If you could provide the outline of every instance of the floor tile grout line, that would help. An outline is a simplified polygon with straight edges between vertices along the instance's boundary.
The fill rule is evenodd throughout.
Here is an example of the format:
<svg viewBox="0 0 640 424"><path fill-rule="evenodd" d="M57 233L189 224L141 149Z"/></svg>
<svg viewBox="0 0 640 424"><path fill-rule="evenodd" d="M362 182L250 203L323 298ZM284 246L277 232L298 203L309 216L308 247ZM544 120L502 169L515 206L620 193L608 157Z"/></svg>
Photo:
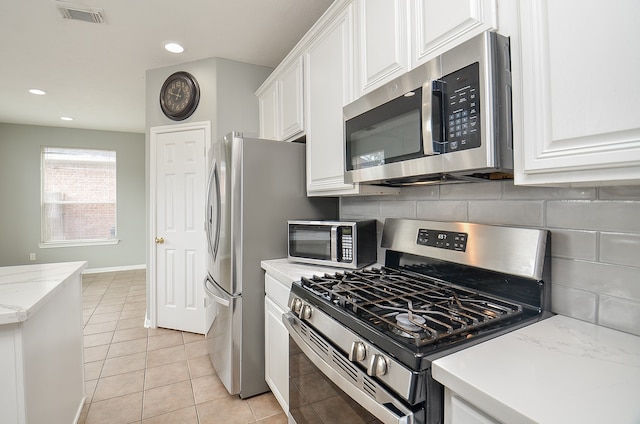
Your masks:
<svg viewBox="0 0 640 424"><path fill-rule="evenodd" d="M100 315L95 313L98 307L109 305L99 305L104 300L111 300L104 297L113 286L114 282L119 287L128 287L127 295L124 298L124 302L117 319L104 321L107 322L116 321L115 328L111 333L111 336L107 345L107 351L102 361L102 367L98 376L95 380L95 386L90 401L85 404L83 419L80 423L84 423L89 417L92 406L95 406L94 396L101 379L107 378L112 376L102 376L107 360L128 356L136 353L128 353L124 355L109 357L109 353L114 343L125 343L134 341L139 339L123 340L119 342L114 342L117 332L135 328L118 329L118 325L122 320L134 318L124 318L122 317L126 304L137 303L136 300L128 301L130 297L143 295L145 287L142 280L135 284L132 280L126 281L118 278L116 274L111 277L109 282L105 283L103 280L97 281L95 279L86 285L83 284L83 293L95 283L101 286L103 291L99 299L91 309L91 312L83 324L83 328L87 325L93 316ZM183 408L178 407L176 410L165 412L145 418L144 413L146 405L145 403L147 391L146 387L150 373L147 372L153 367L149 368L149 353L161 349L170 348L174 345L156 347L150 350L150 340L154 337L165 335L163 329L158 329L162 331L155 331L147 328L145 334L144 361L142 391L134 393L141 393L141 397L140 410L135 414L140 418L131 423L140 424L145 420L149 418L175 413ZM188 380L183 380L180 382L189 382L193 404L189 407L193 407L195 411L195 417L194 422L199 423L203 422L202 409L209 401L205 401L200 406L196 397L195 378L193 377L195 362L200 356L189 357L189 353L187 349L189 344L194 344L193 349L199 349L194 345L203 339L191 338L185 331L180 331L180 343L174 346L182 346L185 352L185 357L188 374ZM256 423L274 416L280 414L280 412L270 413L258 419L255 408L249 400L245 399L244 400L251 413L252 422ZM142 290L138 290L137 294L130 294L134 285L138 285ZM216 375L214 370L212 374L204 374L199 377L204 377L208 375ZM157 387L159 387L177 383L167 383ZM95 296L95 293L90 292L86 295ZM176 362L170 362L160 366L169 365ZM198 352L196 355L206 356ZM104 399L111 400L115 398ZM114 374L113 376L121 374ZM96 402L102 402L102 400Z"/></svg>

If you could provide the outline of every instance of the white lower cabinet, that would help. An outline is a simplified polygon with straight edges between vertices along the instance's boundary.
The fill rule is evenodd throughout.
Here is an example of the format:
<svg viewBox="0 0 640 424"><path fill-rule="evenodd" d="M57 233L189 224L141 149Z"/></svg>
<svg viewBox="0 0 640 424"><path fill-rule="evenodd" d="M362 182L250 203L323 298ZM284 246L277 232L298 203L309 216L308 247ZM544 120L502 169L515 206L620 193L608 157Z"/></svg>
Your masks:
<svg viewBox="0 0 640 424"><path fill-rule="evenodd" d="M444 424L499 424L499 422L488 415L465 400L449 389L445 387L445 409Z"/></svg>
<svg viewBox="0 0 640 424"><path fill-rule="evenodd" d="M640 14L640 3L636 0L622 0L615 2L615 7L600 3L577 0L556 1L542 0L519 1L520 43L512 43L514 123L515 183L529 185L586 185L637 184L640 180L640 85L636 83L640 70L640 50L637 44L640 34L637 18Z"/></svg>
<svg viewBox="0 0 640 424"><path fill-rule="evenodd" d="M79 270L63 284L63 288L52 294L50 298L41 300L44 305L21 322L0 324L0 423L30 424L75 423L80 415L84 401L85 392L83 358L82 303L82 284ZM41 279L57 279L43 272ZM40 284L25 281L24 284Z"/></svg>
<svg viewBox="0 0 640 424"><path fill-rule="evenodd" d="M265 273L265 377L266 381L285 413L288 413L289 391L289 338L287 330L282 321L282 315L285 311L288 298L289 288L270 275Z"/></svg>

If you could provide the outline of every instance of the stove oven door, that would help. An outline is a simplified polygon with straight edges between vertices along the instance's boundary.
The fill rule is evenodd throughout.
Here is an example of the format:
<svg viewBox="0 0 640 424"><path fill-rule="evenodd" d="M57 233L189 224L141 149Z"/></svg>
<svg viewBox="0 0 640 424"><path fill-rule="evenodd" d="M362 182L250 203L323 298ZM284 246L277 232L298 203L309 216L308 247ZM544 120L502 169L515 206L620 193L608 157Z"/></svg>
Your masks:
<svg viewBox="0 0 640 424"><path fill-rule="evenodd" d="M369 377L321 335L304 323L296 316L290 312L283 315L283 321L289 333L289 421L297 424L346 422L353 423L418 424L425 424L425 409L419 406L411 408Z"/></svg>

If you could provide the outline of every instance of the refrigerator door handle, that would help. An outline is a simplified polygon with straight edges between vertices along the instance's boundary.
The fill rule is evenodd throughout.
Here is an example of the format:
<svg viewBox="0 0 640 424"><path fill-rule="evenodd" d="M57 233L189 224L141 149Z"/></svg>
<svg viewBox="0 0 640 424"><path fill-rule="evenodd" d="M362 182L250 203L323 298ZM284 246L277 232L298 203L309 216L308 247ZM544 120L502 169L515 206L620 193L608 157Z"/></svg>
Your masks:
<svg viewBox="0 0 640 424"><path fill-rule="evenodd" d="M205 214L206 220L205 224L210 251L213 259L215 261L217 257L219 247L221 227L221 202L222 202L219 177L218 172L218 165L216 160L214 159L212 163L212 168L207 189L207 204ZM215 217L215 223L212 221ZM215 189L214 193L211 191Z"/></svg>
<svg viewBox="0 0 640 424"><path fill-rule="evenodd" d="M226 299L223 294L214 293L214 289L217 292L221 291L211 283L211 281L207 276L204 281L204 288L206 293L216 302L226 307L230 306L230 300Z"/></svg>

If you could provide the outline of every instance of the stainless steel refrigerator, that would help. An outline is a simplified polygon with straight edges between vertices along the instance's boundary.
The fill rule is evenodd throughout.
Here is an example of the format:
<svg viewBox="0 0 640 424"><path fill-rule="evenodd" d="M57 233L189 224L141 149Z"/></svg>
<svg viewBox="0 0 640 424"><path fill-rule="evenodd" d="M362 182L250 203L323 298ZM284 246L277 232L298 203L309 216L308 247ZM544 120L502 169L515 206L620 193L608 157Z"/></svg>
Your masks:
<svg viewBox="0 0 640 424"><path fill-rule="evenodd" d="M260 264L261 260L287 257L287 220L300 218L319 219L335 219L338 214L337 198L306 198L305 145L300 143L280 142L244 137L235 131L214 144L209 154L210 173L208 187L206 221L209 248L208 263L208 275L204 283L209 300L215 302L215 317L206 337L210 357L215 370L229 392L244 398L269 391L264 375L264 275Z"/></svg>

